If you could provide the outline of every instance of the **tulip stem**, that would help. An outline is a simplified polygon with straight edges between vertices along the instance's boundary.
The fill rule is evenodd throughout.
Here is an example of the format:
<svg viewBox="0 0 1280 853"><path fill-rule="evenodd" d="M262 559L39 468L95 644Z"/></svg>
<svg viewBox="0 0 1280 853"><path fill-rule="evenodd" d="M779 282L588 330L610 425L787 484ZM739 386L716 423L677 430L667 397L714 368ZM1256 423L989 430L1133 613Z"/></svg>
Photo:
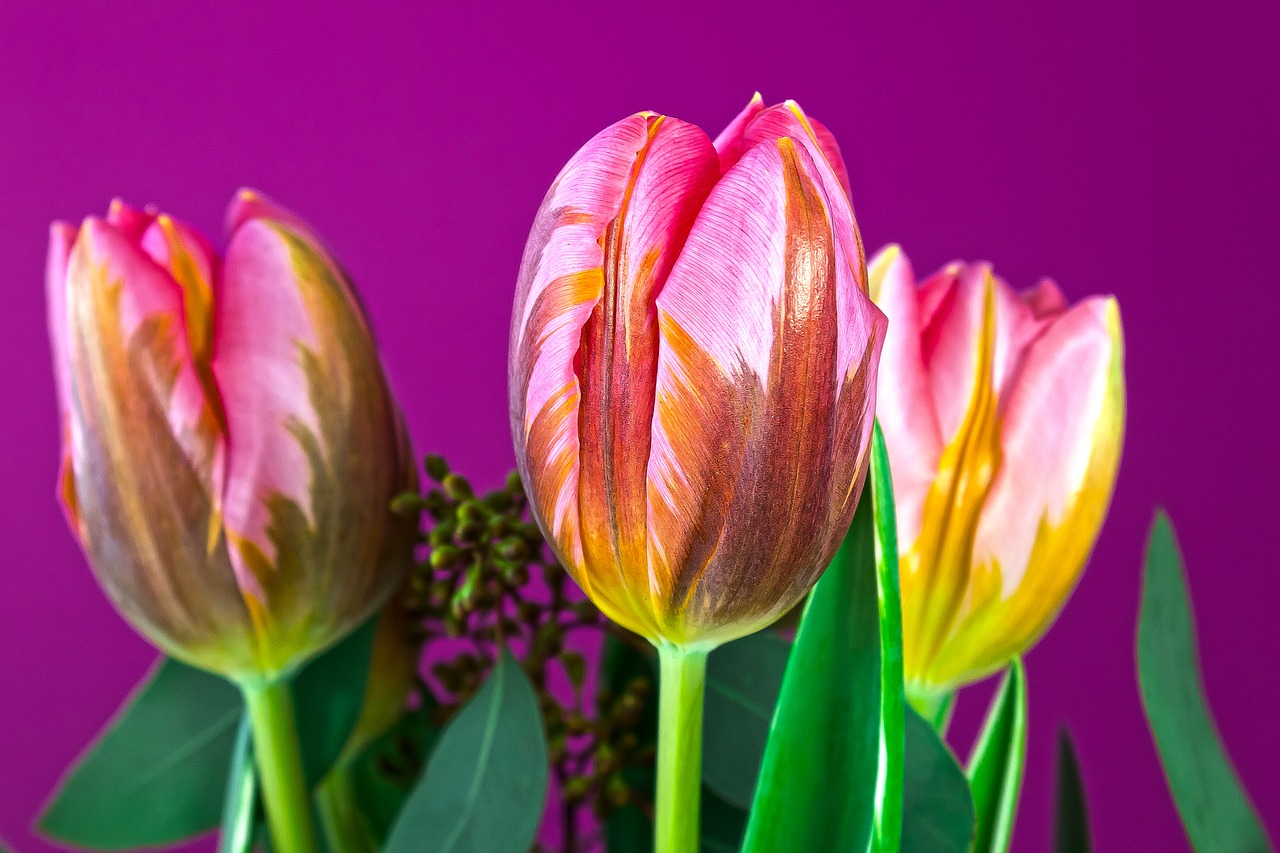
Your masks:
<svg viewBox="0 0 1280 853"><path fill-rule="evenodd" d="M252 728L254 748L273 850L277 853L316 853L316 844L308 791L303 770L290 687L288 681L279 681L242 686Z"/></svg>
<svg viewBox="0 0 1280 853"><path fill-rule="evenodd" d="M656 800L655 805L655 853L696 853L699 848L699 827L703 713L707 652L662 643L659 647L660 678Z"/></svg>

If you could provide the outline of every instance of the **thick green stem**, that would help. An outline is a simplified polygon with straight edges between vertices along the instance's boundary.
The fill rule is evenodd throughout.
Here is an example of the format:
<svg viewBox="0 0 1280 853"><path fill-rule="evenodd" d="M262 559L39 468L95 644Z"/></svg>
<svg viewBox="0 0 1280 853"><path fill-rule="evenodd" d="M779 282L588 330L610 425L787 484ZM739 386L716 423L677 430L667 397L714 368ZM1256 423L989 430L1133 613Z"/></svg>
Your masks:
<svg viewBox="0 0 1280 853"><path fill-rule="evenodd" d="M699 825L703 713L707 652L668 645L659 645L660 670L657 778L655 809L655 853L696 853L699 848Z"/></svg>
<svg viewBox="0 0 1280 853"><path fill-rule="evenodd" d="M316 843L310 808L310 801L302 765L292 699L288 681L276 681L271 683L242 686L252 725L254 748L273 849L277 853L316 853Z"/></svg>

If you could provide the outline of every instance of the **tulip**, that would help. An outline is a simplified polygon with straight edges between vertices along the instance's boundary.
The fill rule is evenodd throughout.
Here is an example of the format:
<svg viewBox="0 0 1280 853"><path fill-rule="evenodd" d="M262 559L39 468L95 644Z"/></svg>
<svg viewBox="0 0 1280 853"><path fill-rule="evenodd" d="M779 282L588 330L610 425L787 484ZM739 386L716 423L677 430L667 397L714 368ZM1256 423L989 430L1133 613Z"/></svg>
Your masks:
<svg viewBox="0 0 1280 853"><path fill-rule="evenodd" d="M657 645L662 669L657 820L658 850L692 850L696 839L702 689L706 652L715 645L758 630L791 608L815 583L847 530L865 477L877 363L886 321L866 295L864 254L849 200L843 163L833 136L792 102L766 109L758 95L714 142L696 126L665 116L639 112L607 128L582 147L556 178L535 219L520 270L511 331L510 410L518 465L536 518L557 556L602 613Z"/></svg>
<svg viewBox="0 0 1280 853"><path fill-rule="evenodd" d="M64 439L60 493L68 519L104 589L128 622L169 655L229 677L246 692L259 756L281 749L283 770L261 761L269 812L289 811L297 782L286 676L369 617L390 596L408 565L415 525L390 513L391 497L414 484L411 454L365 319L341 269L306 224L247 190L232 202L228 216L230 240L221 258L193 228L168 216L113 203L106 220L90 217L76 230L62 223L52 226L47 282L51 333ZM310 849L310 822L276 844L285 851Z"/></svg>
<svg viewBox="0 0 1280 853"><path fill-rule="evenodd" d="M1120 460L1125 408L1122 335L1118 305L1113 297L1092 296L1071 307L1051 280L1017 294L985 264L952 264L917 285L909 262L897 247L889 247L872 260L870 294L891 320L880 373L878 417L885 435L896 501L903 610L904 667L909 695L925 709L963 684L990 674L1030 647L1050 625L1076 583L1105 516Z"/></svg>

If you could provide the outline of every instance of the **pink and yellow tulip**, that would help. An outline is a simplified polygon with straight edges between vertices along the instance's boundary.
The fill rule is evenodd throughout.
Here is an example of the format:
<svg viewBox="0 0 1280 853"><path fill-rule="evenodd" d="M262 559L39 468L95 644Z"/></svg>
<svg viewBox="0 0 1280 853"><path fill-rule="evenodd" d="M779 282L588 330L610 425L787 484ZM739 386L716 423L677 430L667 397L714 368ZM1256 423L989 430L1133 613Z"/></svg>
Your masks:
<svg viewBox="0 0 1280 853"><path fill-rule="evenodd" d="M765 108L758 95L714 142L695 125L653 113L637 113L603 130L575 155L556 178L534 222L520 271L511 333L510 410L518 463L538 521L570 574L609 618L660 644L705 648L757 630L793 606L821 575L849 525L864 477L875 396L875 372L886 321L866 295L864 254L848 197L844 166L832 135L793 103Z"/></svg>
<svg viewBox="0 0 1280 853"><path fill-rule="evenodd" d="M401 579L413 540L413 522L391 515L389 500L414 483L411 454L365 319L342 269L304 223L247 190L235 198L228 213L229 243L222 257L191 227L167 216L114 203L105 219L88 217L78 229L59 222L52 227L47 279L51 334L65 442L60 492L69 521L104 588L125 617L165 653L240 681L270 681L343 636L380 606Z"/></svg>
<svg viewBox="0 0 1280 853"><path fill-rule="evenodd" d="M871 296L891 320L879 376L878 416L886 438L897 507L903 613L904 664L908 691L917 696L939 695L994 671L1031 646L1049 626L1076 584L1106 514L1120 459L1125 410L1122 333L1118 305L1112 297L1091 297L1071 306L1050 280L1017 294L984 264L952 264L917 285L908 259L894 246L875 257L870 268Z"/></svg>

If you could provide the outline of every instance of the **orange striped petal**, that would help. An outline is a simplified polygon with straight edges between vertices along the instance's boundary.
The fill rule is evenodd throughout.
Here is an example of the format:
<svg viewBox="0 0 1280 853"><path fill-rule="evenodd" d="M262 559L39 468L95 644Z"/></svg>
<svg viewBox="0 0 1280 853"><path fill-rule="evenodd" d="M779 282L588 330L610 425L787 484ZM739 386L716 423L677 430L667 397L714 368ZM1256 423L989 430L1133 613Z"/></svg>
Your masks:
<svg viewBox="0 0 1280 853"><path fill-rule="evenodd" d="M826 566L851 518L863 474L874 400L874 376L885 320L852 281L851 270L861 266L842 253L857 242L838 239L832 209L846 202L830 192L835 183L824 160L814 158L806 146L785 138L754 146L714 189L658 302L662 334L652 452L649 464L651 579L664 637L676 643L718 643L760 628L796 603ZM840 291L851 296L841 310Z"/></svg>

